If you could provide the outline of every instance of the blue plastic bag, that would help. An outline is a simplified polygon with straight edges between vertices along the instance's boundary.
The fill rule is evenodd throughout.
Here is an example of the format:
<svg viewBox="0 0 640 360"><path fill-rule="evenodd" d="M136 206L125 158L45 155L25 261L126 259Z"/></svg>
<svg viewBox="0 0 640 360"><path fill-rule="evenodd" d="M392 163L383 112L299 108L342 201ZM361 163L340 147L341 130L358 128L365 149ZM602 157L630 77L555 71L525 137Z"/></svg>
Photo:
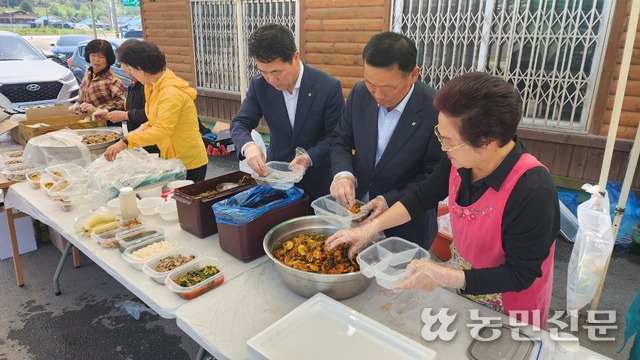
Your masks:
<svg viewBox="0 0 640 360"><path fill-rule="evenodd" d="M260 216L272 210L277 209L303 198L304 191L294 186L286 190L280 190L265 186L259 186L244 191L228 199L216 203L212 205L217 223L239 226L245 225Z"/></svg>
<svg viewBox="0 0 640 360"><path fill-rule="evenodd" d="M640 243L640 239L633 235L635 229L640 225L640 201L635 196L632 190L629 194L624 214L618 231L616 240L624 237L633 238L638 243ZM606 189L608 193L610 204L611 217L614 218L615 214L615 208L619 200L622 183L616 181L608 180L607 183Z"/></svg>

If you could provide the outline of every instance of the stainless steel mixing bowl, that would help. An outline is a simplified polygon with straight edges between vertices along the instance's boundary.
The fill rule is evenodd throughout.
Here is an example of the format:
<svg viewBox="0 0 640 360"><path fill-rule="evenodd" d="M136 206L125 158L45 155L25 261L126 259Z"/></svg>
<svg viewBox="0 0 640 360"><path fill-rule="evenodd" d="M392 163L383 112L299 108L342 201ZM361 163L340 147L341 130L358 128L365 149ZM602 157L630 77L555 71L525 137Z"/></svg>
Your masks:
<svg viewBox="0 0 640 360"><path fill-rule="evenodd" d="M339 228L325 221L319 216L305 216L282 222L270 230L265 236L263 246L266 254L274 263L279 274L286 284L295 292L303 296L310 297L321 292L337 300L351 297L359 294L367 288L372 280L364 276L360 271L344 274L318 274L295 269L284 264L273 256L274 251L286 240L297 235L310 233L330 235L337 232Z"/></svg>

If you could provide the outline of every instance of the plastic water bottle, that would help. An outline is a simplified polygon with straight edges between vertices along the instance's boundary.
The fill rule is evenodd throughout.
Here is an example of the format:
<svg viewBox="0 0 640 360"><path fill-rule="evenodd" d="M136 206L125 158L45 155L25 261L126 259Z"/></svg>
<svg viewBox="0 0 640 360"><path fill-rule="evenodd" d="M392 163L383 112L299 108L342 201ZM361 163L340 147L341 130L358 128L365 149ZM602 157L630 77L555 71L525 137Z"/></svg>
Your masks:
<svg viewBox="0 0 640 360"><path fill-rule="evenodd" d="M137 205L136 197L131 187L123 187L120 191L119 199L122 221L124 222L138 218L139 212Z"/></svg>

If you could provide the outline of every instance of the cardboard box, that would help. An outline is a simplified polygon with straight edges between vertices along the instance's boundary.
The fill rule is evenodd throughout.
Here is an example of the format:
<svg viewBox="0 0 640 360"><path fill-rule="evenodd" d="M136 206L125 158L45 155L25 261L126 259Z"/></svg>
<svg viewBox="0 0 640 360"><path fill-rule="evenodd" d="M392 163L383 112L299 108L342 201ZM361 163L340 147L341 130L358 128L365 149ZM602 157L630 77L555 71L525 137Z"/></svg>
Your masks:
<svg viewBox="0 0 640 360"><path fill-rule="evenodd" d="M53 228L49 226L49 239L60 252L63 252L65 247L67 244L68 240L65 238L58 232Z"/></svg>
<svg viewBox="0 0 640 360"><path fill-rule="evenodd" d="M42 108L30 109L25 112L26 120L15 121L13 120L6 120L0 123L0 131L9 128L13 140L24 146L31 138L67 127L71 129L87 129L107 126L106 120L102 120L85 122L81 122L87 115L83 114L77 115L69 115L66 105L56 106ZM7 121L13 121L6 124L4 128L1 125ZM13 122L17 123L17 129L15 124Z"/></svg>
<svg viewBox="0 0 640 360"><path fill-rule="evenodd" d="M14 222L18 244L19 252L21 254L36 250L37 246L31 217L26 216L14 220ZM6 217L4 207L0 212L0 260L11 258L12 254Z"/></svg>

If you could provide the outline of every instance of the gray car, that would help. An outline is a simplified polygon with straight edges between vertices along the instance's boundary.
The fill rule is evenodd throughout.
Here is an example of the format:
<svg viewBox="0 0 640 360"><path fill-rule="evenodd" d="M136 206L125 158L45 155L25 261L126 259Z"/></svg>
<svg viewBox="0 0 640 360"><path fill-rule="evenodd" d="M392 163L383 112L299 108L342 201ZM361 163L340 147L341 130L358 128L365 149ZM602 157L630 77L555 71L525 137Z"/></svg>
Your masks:
<svg viewBox="0 0 640 360"><path fill-rule="evenodd" d="M80 84L86 71L90 67L90 63L86 62L85 57L85 49L89 41L81 41L77 46L73 54L68 63L70 69L73 73L77 80L78 84ZM121 79L126 89L129 85L132 79L121 69L119 60L116 58L116 63L110 67ZM129 39L115 38L108 38L107 41L112 45L114 52L122 43Z"/></svg>
<svg viewBox="0 0 640 360"><path fill-rule="evenodd" d="M93 38L88 35L61 35L58 40L55 44L50 44L55 47L52 49L52 53L59 58L64 61L65 65L67 64L67 60L72 56L77 46L77 44L83 41L89 41Z"/></svg>

